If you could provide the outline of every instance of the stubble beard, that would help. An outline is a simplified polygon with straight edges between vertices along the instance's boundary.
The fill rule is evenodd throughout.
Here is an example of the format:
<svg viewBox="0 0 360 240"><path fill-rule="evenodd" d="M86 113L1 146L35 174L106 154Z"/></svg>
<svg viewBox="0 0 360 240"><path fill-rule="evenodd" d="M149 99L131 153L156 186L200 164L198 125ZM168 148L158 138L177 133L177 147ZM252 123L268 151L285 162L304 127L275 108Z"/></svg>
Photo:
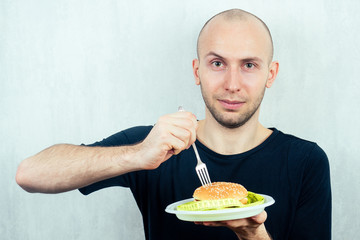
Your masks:
<svg viewBox="0 0 360 240"><path fill-rule="evenodd" d="M235 116L231 118L227 118L226 116L227 115L222 113L215 108L215 103L211 104L210 98L205 92L200 83L201 92L206 106L209 111L215 120L222 126L229 129L233 129L238 128L242 126L250 120L257 111L258 110L260 106L265 93L265 86L261 94L256 98L254 102L248 103L248 102L245 104L249 104L249 110L243 113L239 113ZM215 100L213 101L217 101L216 97Z"/></svg>

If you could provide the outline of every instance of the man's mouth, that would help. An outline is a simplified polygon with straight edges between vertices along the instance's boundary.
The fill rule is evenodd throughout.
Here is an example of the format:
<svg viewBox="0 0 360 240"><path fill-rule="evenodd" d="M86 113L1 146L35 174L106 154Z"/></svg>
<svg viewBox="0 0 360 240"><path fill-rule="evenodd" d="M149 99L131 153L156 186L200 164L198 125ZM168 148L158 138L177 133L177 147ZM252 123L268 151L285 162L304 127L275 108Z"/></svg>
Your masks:
<svg viewBox="0 0 360 240"><path fill-rule="evenodd" d="M245 102L243 101L231 100L223 99L219 99L220 104L226 109L232 110L236 110L240 108Z"/></svg>

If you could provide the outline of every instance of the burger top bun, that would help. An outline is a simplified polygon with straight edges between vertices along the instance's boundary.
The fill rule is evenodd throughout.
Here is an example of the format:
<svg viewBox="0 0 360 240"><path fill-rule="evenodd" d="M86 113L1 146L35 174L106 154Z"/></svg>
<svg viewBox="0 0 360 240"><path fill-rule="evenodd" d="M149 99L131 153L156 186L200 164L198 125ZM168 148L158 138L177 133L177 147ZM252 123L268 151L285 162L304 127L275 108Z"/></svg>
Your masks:
<svg viewBox="0 0 360 240"><path fill-rule="evenodd" d="M195 190L193 196L196 200L214 200L230 198L234 199L241 200L247 197L248 193L246 189L241 185L236 183L224 182L215 182L210 185L200 187Z"/></svg>

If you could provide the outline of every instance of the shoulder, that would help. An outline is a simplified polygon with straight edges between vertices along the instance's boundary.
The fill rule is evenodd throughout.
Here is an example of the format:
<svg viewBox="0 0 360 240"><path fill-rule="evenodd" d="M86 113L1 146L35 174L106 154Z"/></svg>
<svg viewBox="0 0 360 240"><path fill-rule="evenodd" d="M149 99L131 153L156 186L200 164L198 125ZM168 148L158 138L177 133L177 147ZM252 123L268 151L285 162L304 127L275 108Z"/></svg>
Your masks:
<svg viewBox="0 0 360 240"><path fill-rule="evenodd" d="M153 126L135 126L137 127L132 127L119 132L112 135L102 140L89 145L90 146L117 146L129 144L134 144L141 141L147 137Z"/></svg>
<svg viewBox="0 0 360 240"><path fill-rule="evenodd" d="M284 133L276 129L274 131L277 133L275 142L280 145L287 146L289 150L290 150L301 153L313 154L320 155L324 155L325 153L319 145L315 142L304 139L291 134Z"/></svg>
<svg viewBox="0 0 360 240"><path fill-rule="evenodd" d="M296 165L302 164L306 169L317 167L328 169L328 158L324 150L315 142L300 138L293 135L284 133L278 130L277 139L277 145L282 145L285 150L286 148L289 163L292 163Z"/></svg>
<svg viewBox="0 0 360 240"><path fill-rule="evenodd" d="M154 126L138 126L130 128L124 130L122 132L126 137L128 139L129 143L135 143L139 141L142 141L149 133L153 127Z"/></svg>

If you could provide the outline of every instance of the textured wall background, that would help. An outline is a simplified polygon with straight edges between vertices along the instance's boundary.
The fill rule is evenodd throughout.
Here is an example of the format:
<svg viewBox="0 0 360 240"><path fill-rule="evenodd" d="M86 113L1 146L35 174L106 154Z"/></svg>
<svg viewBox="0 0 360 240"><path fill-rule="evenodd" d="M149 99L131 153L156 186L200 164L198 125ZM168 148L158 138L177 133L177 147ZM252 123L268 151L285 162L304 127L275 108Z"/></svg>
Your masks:
<svg viewBox="0 0 360 240"><path fill-rule="evenodd" d="M280 63L280 72L274 86L268 90L263 104L261 119L264 125L270 127L274 126L285 132L315 141L326 151L330 159L333 191L333 239L356 239L358 235L356 227L360 226L358 202L360 198L360 179L357 174L360 170L359 125L360 114L358 90L360 86L359 75L360 53L359 46L360 2L348 0L340 2L321 0L291 1L241 1L237 0L219 1L206 0L190 1L143 0L139 1L90 1L0 0L0 233L1 239L144 239L140 214L128 189L118 188L105 189L85 197L76 191L55 195L29 194L21 190L14 181L17 166L21 160L55 143L92 143L123 129L136 125L146 125L155 123L160 115L175 111L180 103L200 117L204 116L202 99L198 87L194 85L190 63L195 56L195 45L198 32L205 21L217 12L234 7L242 8L259 16L266 22L272 32L275 44L275 57Z"/></svg>

